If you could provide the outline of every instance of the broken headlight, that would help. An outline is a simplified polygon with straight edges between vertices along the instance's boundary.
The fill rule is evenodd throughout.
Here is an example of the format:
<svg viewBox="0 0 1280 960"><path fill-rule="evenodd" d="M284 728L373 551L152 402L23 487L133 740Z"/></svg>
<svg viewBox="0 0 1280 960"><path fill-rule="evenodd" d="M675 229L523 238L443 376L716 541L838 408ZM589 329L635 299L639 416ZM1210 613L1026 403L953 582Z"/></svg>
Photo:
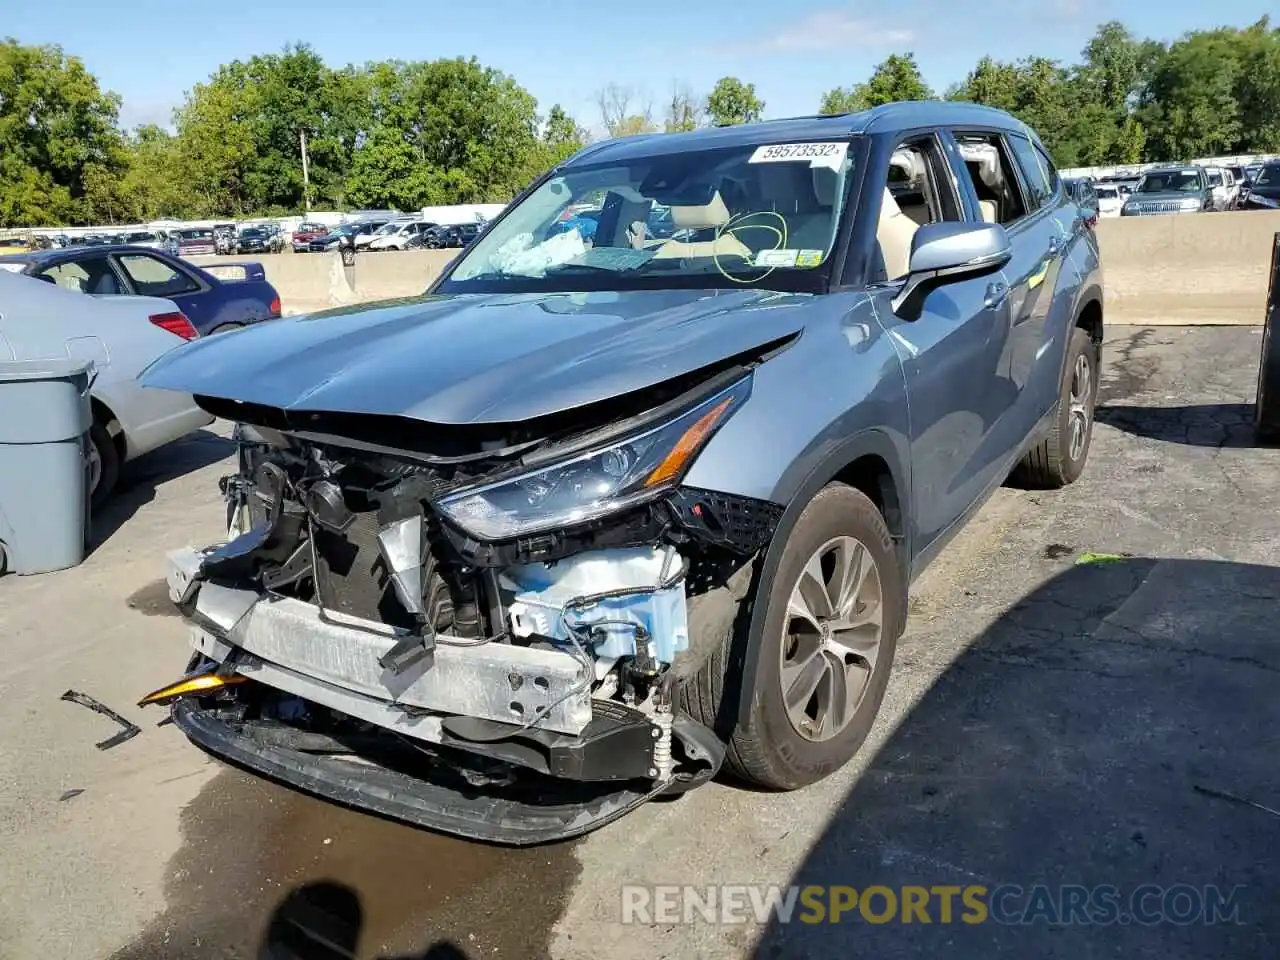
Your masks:
<svg viewBox="0 0 1280 960"><path fill-rule="evenodd" d="M750 396L750 377L746 377L663 425L553 465L484 486L458 491L435 504L450 521L480 540L500 540L582 523L655 497L676 484L715 431Z"/></svg>

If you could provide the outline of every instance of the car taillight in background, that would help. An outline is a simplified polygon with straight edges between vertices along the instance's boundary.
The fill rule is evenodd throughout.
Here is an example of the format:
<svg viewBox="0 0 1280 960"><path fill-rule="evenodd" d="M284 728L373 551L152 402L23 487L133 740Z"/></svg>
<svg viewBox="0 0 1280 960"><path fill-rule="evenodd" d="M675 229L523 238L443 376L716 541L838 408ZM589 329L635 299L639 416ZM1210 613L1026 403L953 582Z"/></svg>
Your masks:
<svg viewBox="0 0 1280 960"><path fill-rule="evenodd" d="M153 315L149 318L151 323L185 340L191 340L198 337L198 332L184 314L180 312L172 312Z"/></svg>
<svg viewBox="0 0 1280 960"><path fill-rule="evenodd" d="M269 305L269 315L272 317L279 317L281 314L281 301L278 295L272 298L272 300Z"/></svg>

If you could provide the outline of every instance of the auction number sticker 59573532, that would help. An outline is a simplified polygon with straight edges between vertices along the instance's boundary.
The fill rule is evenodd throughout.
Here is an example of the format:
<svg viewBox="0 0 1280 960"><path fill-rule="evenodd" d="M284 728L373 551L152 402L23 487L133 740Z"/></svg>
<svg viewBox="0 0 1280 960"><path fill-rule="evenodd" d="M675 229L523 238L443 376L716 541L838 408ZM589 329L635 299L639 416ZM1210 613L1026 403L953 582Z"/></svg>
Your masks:
<svg viewBox="0 0 1280 960"><path fill-rule="evenodd" d="M795 143L766 145L758 147L750 158L749 163L794 162L808 162L811 167L825 167L838 170L847 154L848 144L844 142L828 142Z"/></svg>

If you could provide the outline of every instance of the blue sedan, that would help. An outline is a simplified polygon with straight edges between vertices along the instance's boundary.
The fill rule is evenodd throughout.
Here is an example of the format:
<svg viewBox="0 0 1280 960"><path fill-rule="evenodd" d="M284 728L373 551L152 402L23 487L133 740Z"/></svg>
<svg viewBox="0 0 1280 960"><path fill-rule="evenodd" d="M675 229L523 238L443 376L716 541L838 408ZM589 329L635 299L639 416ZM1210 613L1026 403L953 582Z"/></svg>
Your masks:
<svg viewBox="0 0 1280 960"><path fill-rule="evenodd" d="M45 250L0 257L0 270L28 275L72 290L97 295L135 295L164 298L174 302L201 335L222 332L281 316L281 301L275 289L266 279L263 267L255 262L219 265L219 269L240 268L245 273L242 280L223 280L193 264L165 252L139 246L113 245Z"/></svg>

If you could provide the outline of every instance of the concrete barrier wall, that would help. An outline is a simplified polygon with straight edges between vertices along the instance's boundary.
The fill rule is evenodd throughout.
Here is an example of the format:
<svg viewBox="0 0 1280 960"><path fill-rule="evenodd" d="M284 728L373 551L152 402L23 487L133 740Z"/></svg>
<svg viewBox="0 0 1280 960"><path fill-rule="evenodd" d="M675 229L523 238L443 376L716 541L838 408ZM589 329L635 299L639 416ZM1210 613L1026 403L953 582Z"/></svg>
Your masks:
<svg viewBox="0 0 1280 960"><path fill-rule="evenodd" d="M1105 276L1106 322L1116 324L1259 324L1263 322L1273 237L1280 229L1280 212L1242 212L1105 219L1097 225ZM458 252L452 249L358 254L353 268L343 268L337 254L284 254L245 258L262 262L289 315L351 303L420 295ZM194 260L207 265L230 262L225 258L203 257Z"/></svg>
<svg viewBox="0 0 1280 960"><path fill-rule="evenodd" d="M416 251L358 254L354 267L344 268L337 254L293 254L247 255L243 258L193 257L192 261L217 273L216 267L242 259L262 263L268 279L280 294L284 313L288 315L319 310L351 303L418 295L423 293L457 254L458 250L420 250Z"/></svg>
<svg viewBox="0 0 1280 960"><path fill-rule="evenodd" d="M1105 317L1109 324L1201 324L1218 323L1261 324L1264 320L1273 238L1280 229L1280 212L1243 211L1239 212L1104 219L1098 223L1105 284Z"/></svg>

